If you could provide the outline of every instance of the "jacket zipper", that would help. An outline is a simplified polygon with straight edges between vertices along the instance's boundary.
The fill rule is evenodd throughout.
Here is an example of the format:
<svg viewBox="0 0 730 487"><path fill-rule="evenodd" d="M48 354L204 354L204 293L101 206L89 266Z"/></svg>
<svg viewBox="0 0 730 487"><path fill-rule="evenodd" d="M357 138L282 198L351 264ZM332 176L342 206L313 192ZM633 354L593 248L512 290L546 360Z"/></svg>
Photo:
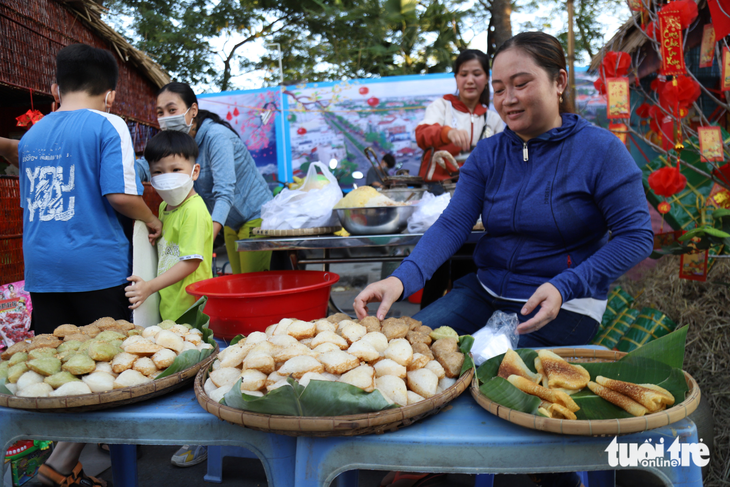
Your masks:
<svg viewBox="0 0 730 487"><path fill-rule="evenodd" d="M568 253L567 258L567 264L568 268L570 268L572 264L572 261L570 256Z"/></svg>
<svg viewBox="0 0 730 487"><path fill-rule="evenodd" d="M525 239L521 238L518 243L515 247L515 249L510 257L508 265L508 269L510 273L514 273L514 262L516 257L519 253L523 244L524 246ZM523 185L520 189L518 193L518 202L516 202L512 212L513 216L513 228L516 232L516 221L517 205L521 196L521 194L524 188L524 182ZM530 159L529 158L527 143L523 141L523 161L526 162ZM504 282L506 278L506 274L505 276L500 284L500 295L504 295Z"/></svg>
<svg viewBox="0 0 730 487"><path fill-rule="evenodd" d="M530 159L529 158L527 142L523 142L523 161L526 162Z"/></svg>

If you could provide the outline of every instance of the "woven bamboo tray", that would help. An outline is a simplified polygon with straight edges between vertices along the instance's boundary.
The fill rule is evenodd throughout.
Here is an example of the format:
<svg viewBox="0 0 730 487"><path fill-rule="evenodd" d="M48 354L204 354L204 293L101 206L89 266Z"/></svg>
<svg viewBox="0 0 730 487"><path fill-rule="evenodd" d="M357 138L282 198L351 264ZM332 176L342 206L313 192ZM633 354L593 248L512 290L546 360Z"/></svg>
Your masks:
<svg viewBox="0 0 730 487"><path fill-rule="evenodd" d="M340 436L352 436L372 434L380 434L400 429L438 412L468 388L474 374L473 368L459 378L455 384L440 394L412 405L371 413L344 416L322 417L308 417L258 414L229 407L212 401L204 391L203 386L208 376L208 368L202 368L196 377L194 387L198 401L205 410L223 420L252 429L262 431L292 436L310 436L317 437Z"/></svg>
<svg viewBox="0 0 730 487"><path fill-rule="evenodd" d="M689 391L685 400L666 410L639 417L602 420L576 420L554 419L517 411L495 403L480 393L475 376L471 386L471 394L480 406L496 416L524 427L555 433L588 436L612 436L640 432L670 424L686 417L698 407L700 400L700 390L696 381L688 373L684 372ZM623 352L589 349L558 348L551 351L571 362L579 363L596 362L615 362L627 354Z"/></svg>
<svg viewBox="0 0 730 487"><path fill-rule="evenodd" d="M186 385L194 379L199 370L206 370L215 358L219 350L218 344L214 352L204 360L178 373L142 385L98 393L56 397L19 397L11 395L0 394L0 406L4 407L41 412L58 413L77 413L108 409L143 401L166 394Z"/></svg>
<svg viewBox="0 0 730 487"><path fill-rule="evenodd" d="M259 227L256 227L251 230L251 234L258 236L281 237L288 237L321 235L332 234L342 229L342 226L333 226L329 227L318 227L297 229L285 230L265 230Z"/></svg>

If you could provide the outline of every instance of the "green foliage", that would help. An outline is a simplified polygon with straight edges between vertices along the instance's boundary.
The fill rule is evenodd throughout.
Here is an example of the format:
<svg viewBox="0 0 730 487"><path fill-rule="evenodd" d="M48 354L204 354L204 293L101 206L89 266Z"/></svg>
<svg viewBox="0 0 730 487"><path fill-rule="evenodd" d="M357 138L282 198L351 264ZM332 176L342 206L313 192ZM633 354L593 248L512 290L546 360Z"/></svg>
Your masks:
<svg viewBox="0 0 730 487"><path fill-rule="evenodd" d="M290 377L286 380L290 385L277 388L262 397L251 396L240 392L240 379L224 397L223 402L227 406L248 411L265 414L275 414L295 416L334 416L367 413L398 407L394 405L389 405L378 390L369 393L357 387L341 382L333 382L312 380L305 389L296 381Z"/></svg>
<svg viewBox="0 0 730 487"><path fill-rule="evenodd" d="M598 375L627 382L656 384L668 390L675 398L675 404L682 402L688 390L682 370L686 337L688 328L684 327L676 331L652 341L628 354L617 362L581 363L594 381ZM477 378L480 384L479 391L496 403L525 413L536 414L540 403L540 398L522 392L506 380L497 376L499 366L505 354L503 354L487 360L477 370ZM581 409L575 413L578 419L607 419L632 417L630 414L599 397L587 388L571 396ZM530 370L535 372L534 363L537 353L531 349L520 349L515 350Z"/></svg>
<svg viewBox="0 0 730 487"><path fill-rule="evenodd" d="M203 311L207 298L203 296L187 310L177 321L182 324L186 323L199 330L203 333L203 342L211 345L215 347L216 343L213 337L213 333L209 328L210 318ZM210 356L215 349L205 349L203 350L188 350L178 355L170 366L157 376L156 379L160 379L174 374L189 368Z"/></svg>
<svg viewBox="0 0 730 487"><path fill-rule="evenodd" d="M583 61L590 61L603 46L605 40L602 32L603 26L599 19L599 14L608 12L618 16L620 8L626 9L624 0L574 0L574 19L575 51L576 59L583 57ZM565 24L562 31L557 36L567 53L567 14L565 0L529 0L520 4L522 12L531 13L537 13L541 7L549 6L551 9L547 18L535 15L532 20L521 25L520 31L538 30L543 31L553 28L555 19L559 19Z"/></svg>
<svg viewBox="0 0 730 487"><path fill-rule="evenodd" d="M187 82L212 84L223 90L236 89L235 71L268 70L267 81L278 85L278 59L275 51L270 51L258 61L247 58L247 49L253 42L277 43L281 45L285 84L331 80L447 71L458 52L467 47L460 31L469 14L464 0L264 0L110 0L106 5L111 11L105 20L128 37L133 45L146 52L175 77Z"/></svg>

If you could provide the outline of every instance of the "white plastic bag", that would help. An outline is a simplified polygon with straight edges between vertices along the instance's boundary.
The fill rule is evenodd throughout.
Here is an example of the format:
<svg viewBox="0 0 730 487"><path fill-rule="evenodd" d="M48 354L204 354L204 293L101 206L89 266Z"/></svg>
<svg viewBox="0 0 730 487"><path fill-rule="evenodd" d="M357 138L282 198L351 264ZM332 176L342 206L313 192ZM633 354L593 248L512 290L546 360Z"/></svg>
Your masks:
<svg viewBox="0 0 730 487"><path fill-rule="evenodd" d="M423 233L434 224L441 214L446 208L450 202L451 195L447 192L435 197L432 193L426 192L423 196L414 213L409 217L407 230L409 234L418 233Z"/></svg>
<svg viewBox="0 0 730 487"><path fill-rule="evenodd" d="M473 334L474 342L471 350L475 364L478 366L492 357L505 353L509 349L516 349L520 337L514 332L519 324L517 314L513 313L508 314L501 311L495 311L485 326Z"/></svg>
<svg viewBox="0 0 730 487"><path fill-rule="evenodd" d="M262 229L269 230L284 230L333 226L339 226L339 219L333 211L334 205L344 197L336 179L325 165L320 162L312 162L309 167L306 179L301 189L294 190L284 189L275 197L261 207ZM317 167L330 183L316 190L318 177ZM307 191L303 188L312 188Z"/></svg>

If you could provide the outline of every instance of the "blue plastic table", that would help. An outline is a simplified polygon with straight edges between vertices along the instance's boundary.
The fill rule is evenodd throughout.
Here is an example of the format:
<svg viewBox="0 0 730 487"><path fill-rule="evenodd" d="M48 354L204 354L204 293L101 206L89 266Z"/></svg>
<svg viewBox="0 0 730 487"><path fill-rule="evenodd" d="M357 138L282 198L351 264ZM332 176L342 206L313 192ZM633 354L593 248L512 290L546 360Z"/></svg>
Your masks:
<svg viewBox="0 0 730 487"><path fill-rule="evenodd" d="M48 440L90 443L109 442L115 487L135 487L137 483L136 449L132 444L173 445L189 444L237 446L251 450L262 461L269 485L273 487L290 487L294 484L295 438L251 430L225 422L200 408L191 385L180 390L158 398L123 407L88 413L41 413L0 407L0 447L6 449L20 439ZM4 477L0 475L0 487Z"/></svg>
<svg viewBox="0 0 730 487"><path fill-rule="evenodd" d="M569 436L541 432L522 427L496 417L480 407L467 391L438 414L398 431L381 435L318 438L298 437L297 444L295 487L327 486L341 473L358 469L477 474L506 473L510 474L570 471L587 471L591 487L605 485L606 475L591 475L592 471L609 470L607 448L614 437ZM619 442L634 442L641 443L650 438L655 442L662 437L667 448L678 436L681 443L697 442L697 428L691 420L685 419L666 427L619 437ZM646 468L653 472L664 485L685 486L702 486L702 479L700 467L660 468ZM345 485L354 485L352 474L348 473ZM477 485L490 485L489 479L482 477ZM613 486L613 474L607 478Z"/></svg>

